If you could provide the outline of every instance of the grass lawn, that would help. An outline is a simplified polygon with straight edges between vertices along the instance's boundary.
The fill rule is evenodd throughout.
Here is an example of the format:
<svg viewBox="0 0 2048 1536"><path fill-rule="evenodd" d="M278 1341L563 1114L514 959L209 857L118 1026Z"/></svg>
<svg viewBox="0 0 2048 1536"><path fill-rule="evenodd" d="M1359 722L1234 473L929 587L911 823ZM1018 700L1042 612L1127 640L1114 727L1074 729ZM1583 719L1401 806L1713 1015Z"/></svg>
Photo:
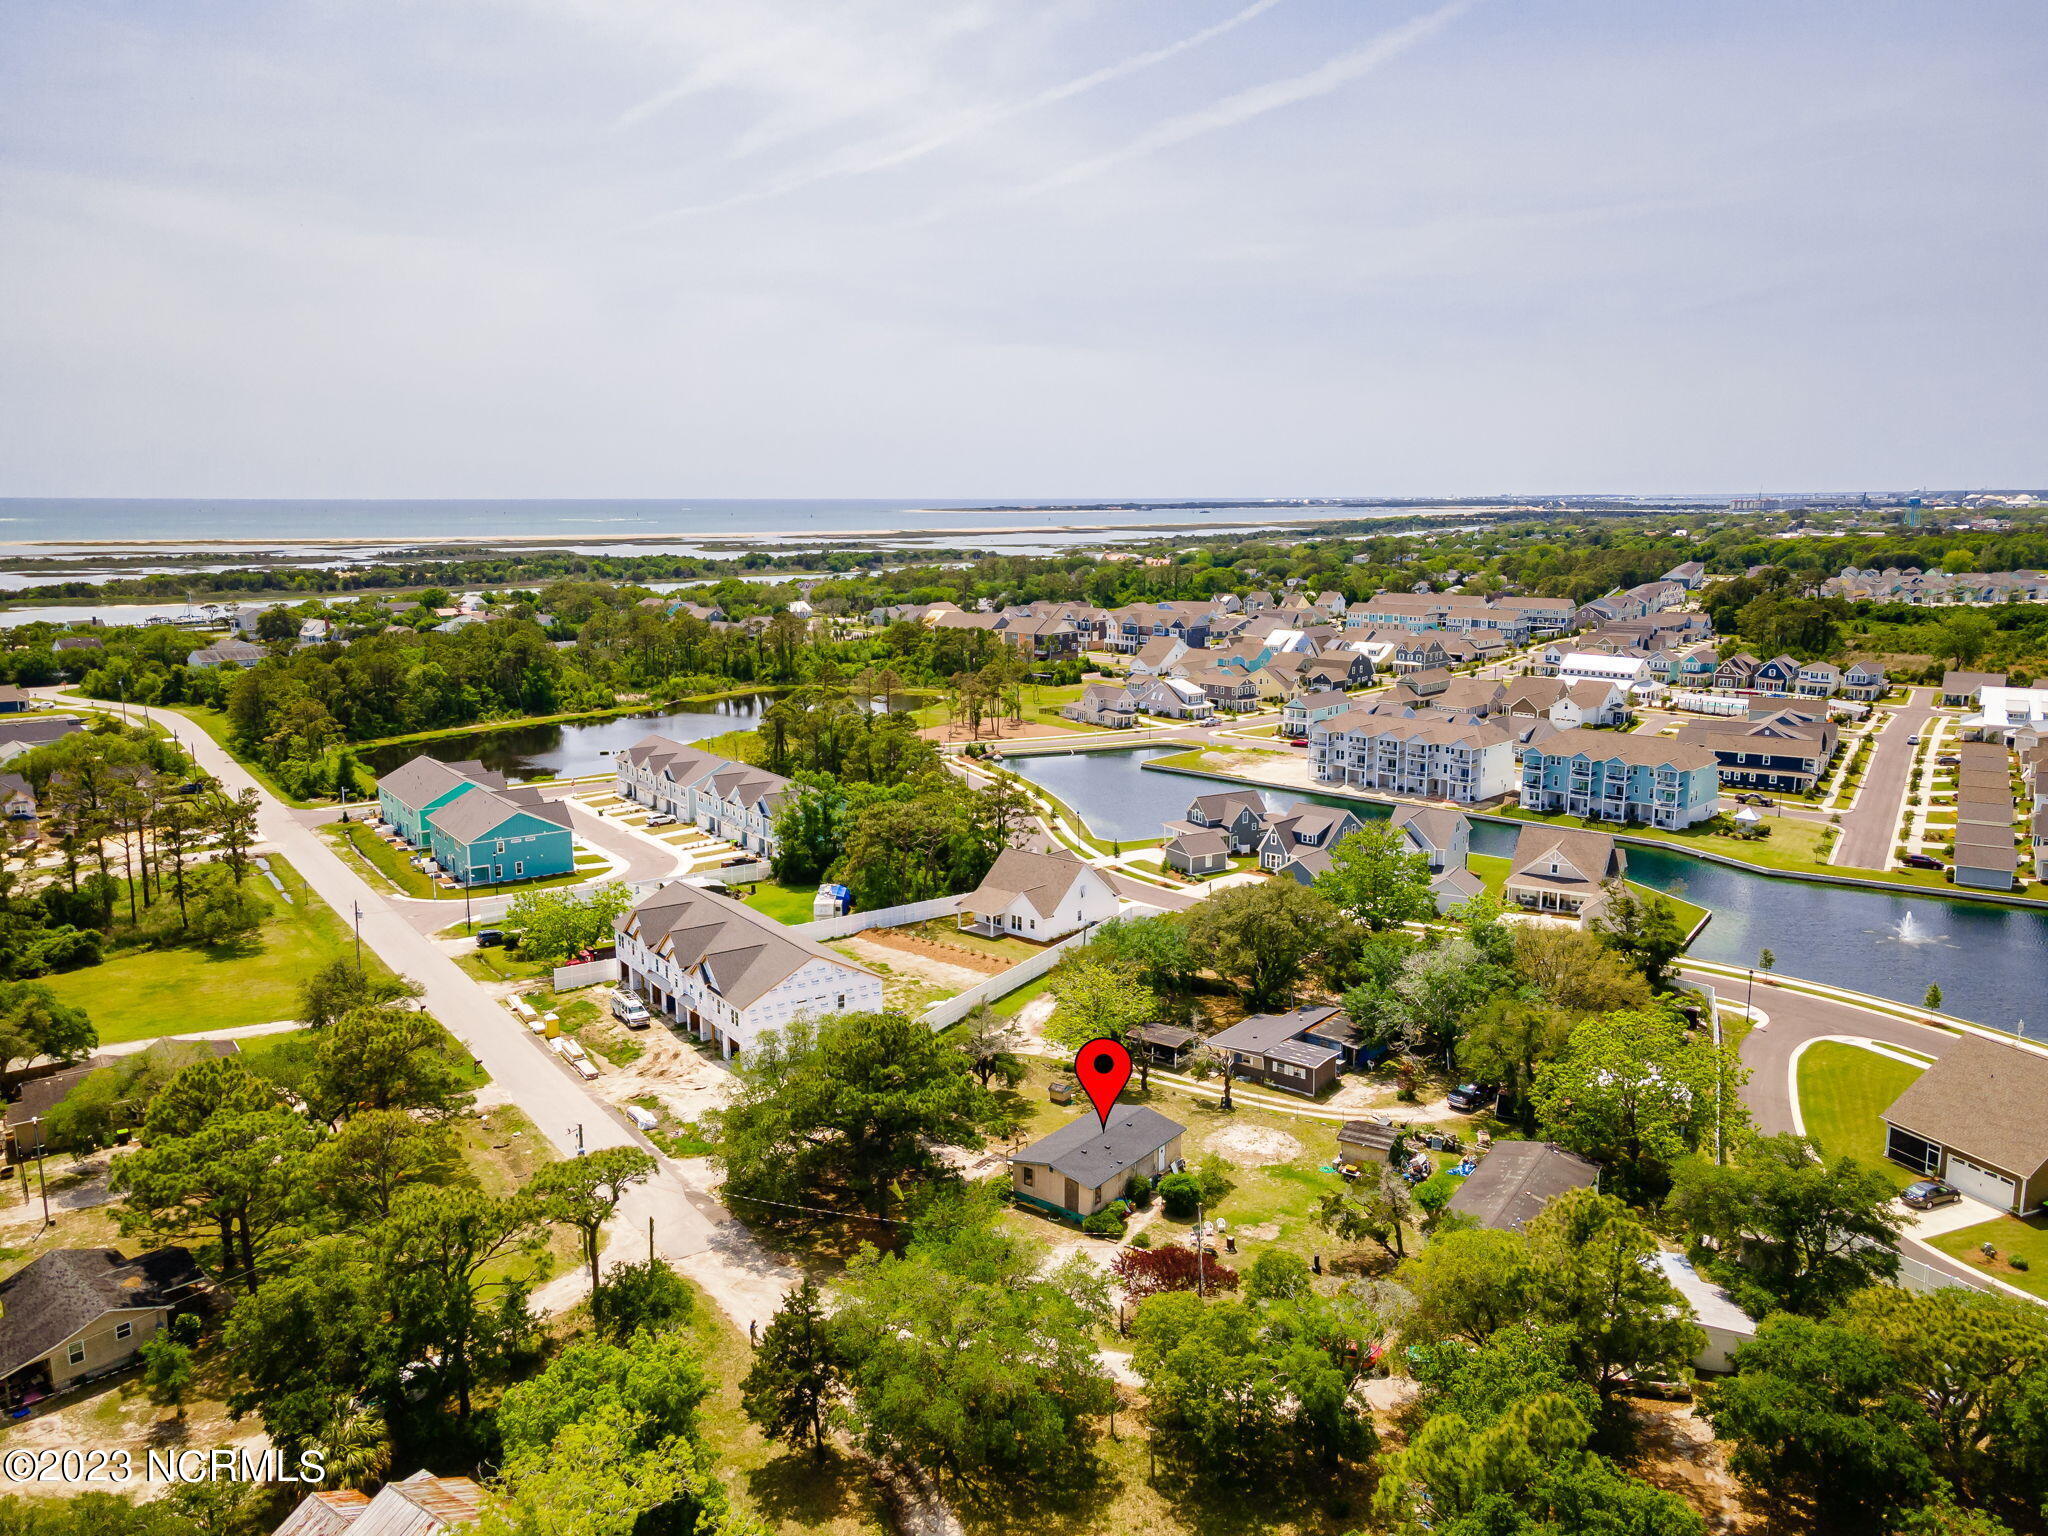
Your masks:
<svg viewBox="0 0 2048 1536"><path fill-rule="evenodd" d="M410 857L373 832L367 825L353 821L346 823L333 823L320 830L345 861L403 896L415 899L462 901L464 892L461 887L441 886L411 864ZM508 881L472 888L476 895L561 888L588 881L606 866L604 857L575 842L573 855L576 868L571 873L539 879Z"/></svg>
<svg viewBox="0 0 2048 1536"><path fill-rule="evenodd" d="M1884 1171L1901 1189L1920 1176L1885 1158L1885 1128L1880 1115L1923 1070L1843 1042L1822 1041L1808 1046L1799 1058L1797 1084L1799 1105L1807 1132L1831 1155L1851 1155Z"/></svg>
<svg viewBox="0 0 2048 1536"><path fill-rule="evenodd" d="M1013 1017L1030 1001L1045 991L1050 984L1050 973L1025 984L989 1006L992 1012L1001 1017Z"/></svg>
<svg viewBox="0 0 2048 1536"><path fill-rule="evenodd" d="M488 982L541 980L550 977L554 968L553 963L521 960L516 951L509 951L502 947L492 947L473 951L456 957L458 965L480 980Z"/></svg>
<svg viewBox="0 0 2048 1536"><path fill-rule="evenodd" d="M789 885L779 881L762 881L751 887L741 899L764 915L786 925L798 925L813 921L812 904L816 894L816 886Z"/></svg>
<svg viewBox="0 0 2048 1536"><path fill-rule="evenodd" d="M2048 1301L2048 1220L2038 1216L2023 1219L2004 1214L1992 1220L1931 1238L1932 1246L1972 1268ZM1996 1251L1996 1257L1987 1260L1980 1247L1988 1241ZM2014 1255L2026 1261L2026 1269L2016 1269L2010 1261Z"/></svg>
<svg viewBox="0 0 2048 1536"><path fill-rule="evenodd" d="M315 896L286 860L271 854L268 861L294 900L284 903L261 874L252 872L248 883L271 909L256 941L244 949L226 949L117 947L102 964L41 979L60 999L87 1009L104 1044L188 1031L215 1030L295 1018L299 1010L298 984L316 969L354 951L348 928ZM390 973L375 956L365 952L364 964L380 975Z"/></svg>

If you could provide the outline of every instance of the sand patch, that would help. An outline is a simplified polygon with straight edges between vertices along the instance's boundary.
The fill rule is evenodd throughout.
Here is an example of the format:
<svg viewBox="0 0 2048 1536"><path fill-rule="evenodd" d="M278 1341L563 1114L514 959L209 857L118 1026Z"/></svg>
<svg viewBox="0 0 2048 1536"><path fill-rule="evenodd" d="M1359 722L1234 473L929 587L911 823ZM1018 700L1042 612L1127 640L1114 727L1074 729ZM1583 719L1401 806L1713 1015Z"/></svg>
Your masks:
<svg viewBox="0 0 2048 1536"><path fill-rule="evenodd" d="M1303 1156L1304 1148L1296 1138L1284 1132L1266 1127L1244 1124L1224 1127L1210 1134L1203 1142L1204 1150L1216 1153L1233 1164L1244 1167L1254 1167L1295 1161Z"/></svg>

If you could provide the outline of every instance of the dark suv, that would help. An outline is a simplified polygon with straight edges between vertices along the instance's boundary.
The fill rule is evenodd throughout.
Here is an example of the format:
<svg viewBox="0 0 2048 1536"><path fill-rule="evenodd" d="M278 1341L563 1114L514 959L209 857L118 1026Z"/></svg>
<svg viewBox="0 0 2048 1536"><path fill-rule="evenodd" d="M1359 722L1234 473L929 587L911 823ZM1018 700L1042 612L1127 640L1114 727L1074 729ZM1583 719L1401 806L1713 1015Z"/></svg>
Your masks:
<svg viewBox="0 0 2048 1536"><path fill-rule="evenodd" d="M1499 1091L1496 1087L1467 1082L1454 1088L1447 1094L1447 1104L1453 1110L1464 1113L1472 1113L1491 1108L1497 1100Z"/></svg>

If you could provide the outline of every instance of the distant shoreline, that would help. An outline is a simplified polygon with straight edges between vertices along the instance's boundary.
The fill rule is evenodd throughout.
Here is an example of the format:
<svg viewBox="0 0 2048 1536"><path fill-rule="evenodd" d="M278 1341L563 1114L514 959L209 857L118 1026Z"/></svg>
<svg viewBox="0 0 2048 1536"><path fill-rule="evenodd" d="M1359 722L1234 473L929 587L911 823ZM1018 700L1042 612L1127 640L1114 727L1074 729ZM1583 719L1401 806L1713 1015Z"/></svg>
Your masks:
<svg viewBox="0 0 2048 1536"><path fill-rule="evenodd" d="M1069 523L940 530L925 528L820 531L768 531L741 536L686 533L665 535L643 533L593 536L581 533L477 535L348 536L209 539L205 538L97 539L65 538L0 539L0 546L29 548L58 547L76 550L158 550L166 548L261 550L284 548L392 548L599 545L639 545L669 542L748 549L767 541L823 544L896 539L927 541L957 533L962 539L1079 532L1198 533L1213 529L1227 530L1309 526L1353 520L1334 515L1306 518L1226 519L1199 523ZM1388 516L1463 516L1480 509L1459 508L1427 511L1393 511ZM941 509L932 509L932 515L948 515Z"/></svg>

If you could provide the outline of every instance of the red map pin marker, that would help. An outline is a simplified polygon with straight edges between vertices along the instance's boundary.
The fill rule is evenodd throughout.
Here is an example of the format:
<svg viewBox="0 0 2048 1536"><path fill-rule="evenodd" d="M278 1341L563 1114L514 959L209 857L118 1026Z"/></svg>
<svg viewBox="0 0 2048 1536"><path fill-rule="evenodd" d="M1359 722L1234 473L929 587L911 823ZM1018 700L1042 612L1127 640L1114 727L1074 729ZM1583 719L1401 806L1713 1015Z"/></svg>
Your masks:
<svg viewBox="0 0 2048 1536"><path fill-rule="evenodd" d="M1108 1115L1131 1076L1133 1068L1128 1050L1116 1040L1105 1037L1090 1041L1079 1050L1075 1065L1076 1074L1105 1128Z"/></svg>

